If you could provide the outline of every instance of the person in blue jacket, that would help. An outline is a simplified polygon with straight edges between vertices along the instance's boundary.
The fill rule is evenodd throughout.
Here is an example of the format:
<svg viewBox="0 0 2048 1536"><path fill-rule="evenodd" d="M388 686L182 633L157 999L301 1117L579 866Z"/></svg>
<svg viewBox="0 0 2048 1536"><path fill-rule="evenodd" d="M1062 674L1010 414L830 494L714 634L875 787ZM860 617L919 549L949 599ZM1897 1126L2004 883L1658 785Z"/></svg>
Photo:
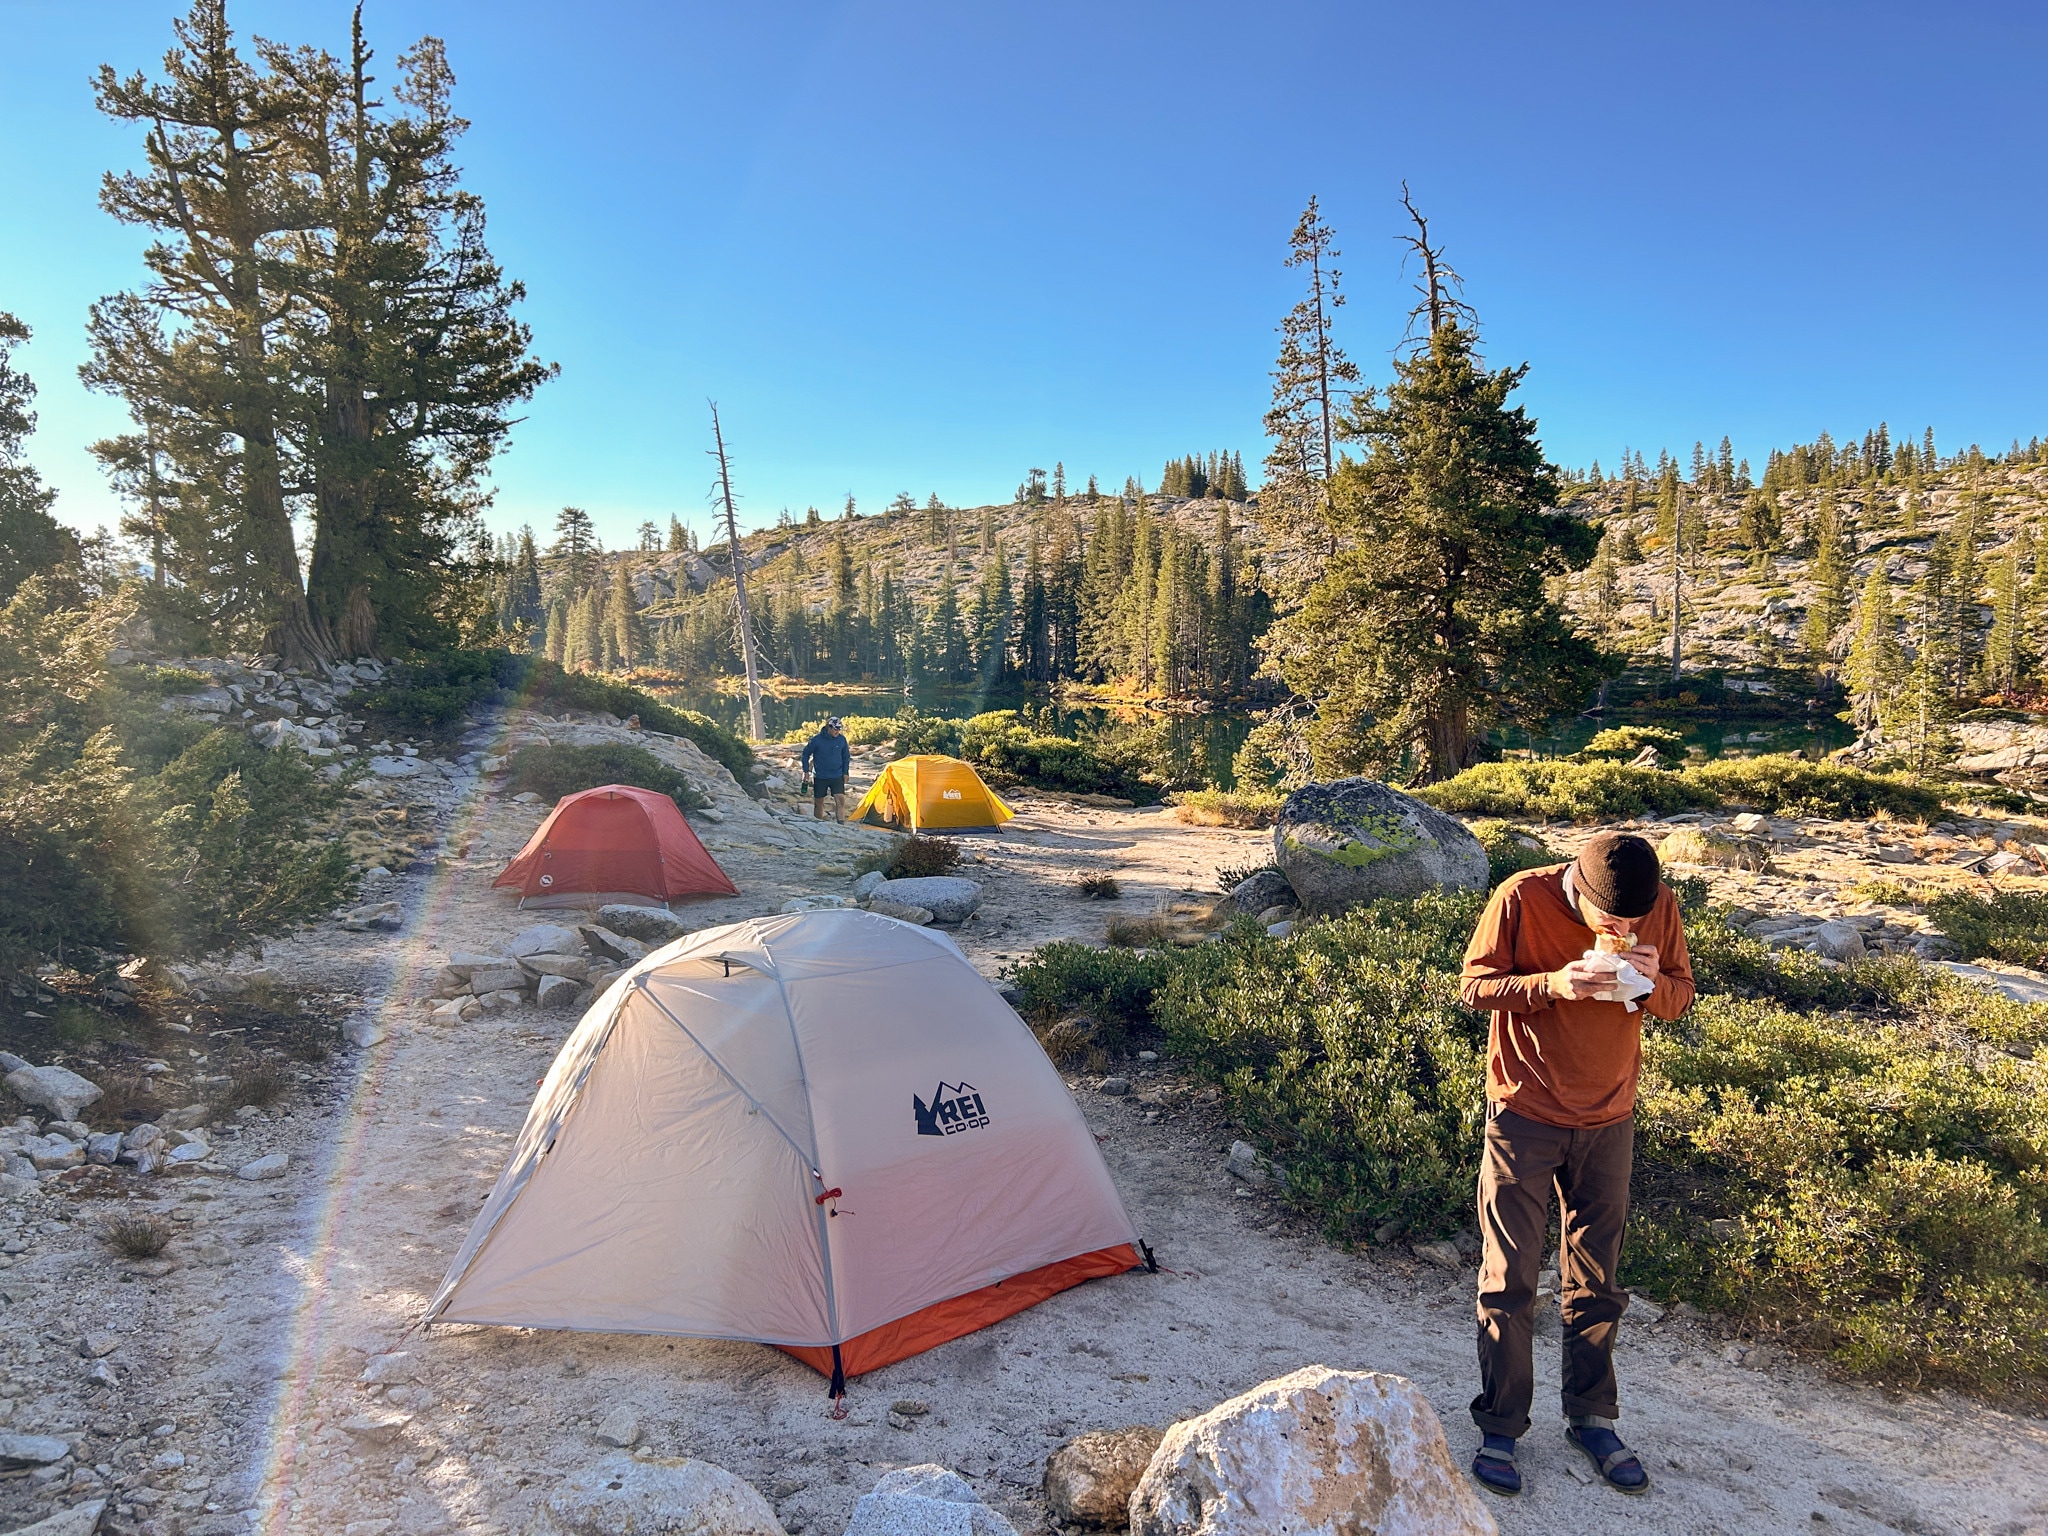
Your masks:
<svg viewBox="0 0 2048 1536"><path fill-rule="evenodd" d="M827 719L821 730L806 743L801 756L800 764L803 774L813 785L814 819L822 819L824 800L829 797L833 800L836 820L845 821L845 794L850 765L850 746L844 736L841 718L835 716Z"/></svg>

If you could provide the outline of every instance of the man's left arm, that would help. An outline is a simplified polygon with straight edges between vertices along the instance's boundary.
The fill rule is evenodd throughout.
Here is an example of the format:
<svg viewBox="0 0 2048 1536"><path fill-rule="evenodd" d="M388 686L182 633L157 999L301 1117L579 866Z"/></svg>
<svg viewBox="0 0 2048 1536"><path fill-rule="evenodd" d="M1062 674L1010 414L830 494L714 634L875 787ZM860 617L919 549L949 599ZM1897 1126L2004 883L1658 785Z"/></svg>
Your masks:
<svg viewBox="0 0 2048 1536"><path fill-rule="evenodd" d="M1668 921L1659 924L1657 936L1652 940L1658 951L1658 974L1654 987L1642 1004L1646 1011L1661 1019L1676 1020L1691 1006L1695 996L1695 984L1683 928L1675 899L1670 902Z"/></svg>

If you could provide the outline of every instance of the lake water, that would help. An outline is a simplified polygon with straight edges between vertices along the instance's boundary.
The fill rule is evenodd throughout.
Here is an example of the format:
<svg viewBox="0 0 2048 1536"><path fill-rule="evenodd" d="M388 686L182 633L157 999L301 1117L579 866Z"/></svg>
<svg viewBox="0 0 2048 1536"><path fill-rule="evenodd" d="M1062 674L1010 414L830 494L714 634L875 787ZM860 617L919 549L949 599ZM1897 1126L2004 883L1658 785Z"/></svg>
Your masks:
<svg viewBox="0 0 2048 1536"><path fill-rule="evenodd" d="M1220 708L1195 715L1086 703L1041 702L1033 695L1016 687L995 690L925 684L906 690L763 693L764 725L771 740L832 714L893 716L909 703L928 714L962 718L989 710L1032 706L1051 733L1087 740L1135 727L1166 725L1171 765L1177 782L1233 784L1230 762L1254 722L1251 711ZM1618 716L1576 718L1553 734L1532 738L1527 732L1495 731L1488 736L1495 746L1554 758L1576 752L1608 725L1653 723L1680 732L1690 756L1720 757L1796 751L1814 758L1854 741L1854 729L1828 715L1801 719L1628 721ZM748 711L743 693L693 686L655 690L666 703L703 713L744 736Z"/></svg>

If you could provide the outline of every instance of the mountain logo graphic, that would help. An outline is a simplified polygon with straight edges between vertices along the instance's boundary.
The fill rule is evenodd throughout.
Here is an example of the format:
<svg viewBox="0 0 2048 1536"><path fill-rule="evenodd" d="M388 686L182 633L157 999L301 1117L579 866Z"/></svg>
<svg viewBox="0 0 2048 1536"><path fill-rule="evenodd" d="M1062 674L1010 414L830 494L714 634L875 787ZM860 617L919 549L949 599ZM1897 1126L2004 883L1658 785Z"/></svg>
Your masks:
<svg viewBox="0 0 2048 1536"><path fill-rule="evenodd" d="M950 1085L941 1080L929 1102L917 1095L913 1096L917 1135L947 1136L988 1126L990 1121L982 1096L972 1085L964 1082Z"/></svg>

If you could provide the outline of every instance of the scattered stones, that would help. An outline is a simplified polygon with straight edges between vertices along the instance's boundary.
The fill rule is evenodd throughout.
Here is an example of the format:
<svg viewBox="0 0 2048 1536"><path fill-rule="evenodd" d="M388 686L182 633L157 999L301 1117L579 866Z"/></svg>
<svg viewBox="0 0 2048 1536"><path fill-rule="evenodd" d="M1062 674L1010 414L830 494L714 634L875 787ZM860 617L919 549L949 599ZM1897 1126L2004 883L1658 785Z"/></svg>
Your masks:
<svg viewBox="0 0 2048 1536"><path fill-rule="evenodd" d="M60 1120L74 1120L82 1109L100 1099L104 1092L99 1086L67 1068L53 1065L37 1066L25 1065L8 1073L5 1080L7 1088L27 1105L47 1109L51 1116Z"/></svg>
<svg viewBox="0 0 2048 1536"><path fill-rule="evenodd" d="M858 1504L844 1536L1016 1536L1015 1528L1005 1518L982 1503L970 1485L957 1474L939 1465L929 1464L887 1472Z"/></svg>
<svg viewBox="0 0 2048 1536"><path fill-rule="evenodd" d="M344 930L354 932L378 931L395 932L402 927L402 910L399 901L391 900L358 907L342 915L341 925Z"/></svg>
<svg viewBox="0 0 2048 1536"><path fill-rule="evenodd" d="M370 1444L387 1444L397 1439L412 1417L410 1413L381 1409L372 1409L352 1416L342 1421L339 1428L352 1437Z"/></svg>
<svg viewBox="0 0 2048 1536"><path fill-rule="evenodd" d="M346 1043L357 1049L367 1049L382 1043L388 1036L387 1027L376 1014L362 1013L351 1017L342 1024L340 1031Z"/></svg>
<svg viewBox="0 0 2048 1536"><path fill-rule="evenodd" d="M848 898L830 894L814 894L790 899L777 909L779 914L788 915L820 910L833 910L847 908L853 904Z"/></svg>
<svg viewBox="0 0 2048 1536"><path fill-rule="evenodd" d="M1131 1083L1128 1078L1120 1076L1107 1076L1098 1083L1098 1091L1105 1096L1116 1097L1127 1096L1131 1091Z"/></svg>
<svg viewBox="0 0 2048 1536"><path fill-rule="evenodd" d="M101 1359L115 1352L120 1347L121 1337L117 1334L107 1331L96 1331L81 1338L77 1346L78 1353L86 1359Z"/></svg>
<svg viewBox="0 0 2048 1536"><path fill-rule="evenodd" d="M1295 891L1280 868L1270 867L1255 871L1231 888L1229 896L1239 911L1254 915L1261 915L1272 909L1294 909L1299 903Z"/></svg>
<svg viewBox="0 0 2048 1536"><path fill-rule="evenodd" d="M566 1478L548 1499L547 1510L561 1536L617 1536L621 1533L671 1533L675 1536L785 1536L769 1504L750 1484L713 1464L684 1458L634 1457L617 1452Z"/></svg>
<svg viewBox="0 0 2048 1536"><path fill-rule="evenodd" d="M935 924L954 924L964 921L980 908L985 890L979 882L955 876L925 876L906 879L883 880L872 888L867 899L882 899L905 906L920 907L930 912Z"/></svg>
<svg viewBox="0 0 2048 1536"><path fill-rule="evenodd" d="M1666 1309L1651 1299L1638 1293L1631 1292L1627 1313L1635 1317L1638 1322L1647 1325L1653 1325L1663 1319Z"/></svg>
<svg viewBox="0 0 2048 1536"><path fill-rule="evenodd" d="M631 904L606 904L599 909L599 920L607 930L655 945L664 944L684 936L691 931L688 925L666 908Z"/></svg>
<svg viewBox="0 0 2048 1536"><path fill-rule="evenodd" d="M123 1148L123 1136L119 1133L95 1133L88 1137L85 1145L87 1162L97 1165L113 1165L118 1159Z"/></svg>
<svg viewBox="0 0 2048 1536"><path fill-rule="evenodd" d="M520 967L514 966L508 969L477 970L470 978L471 992L480 997L490 993L506 990L521 990L527 983L526 974Z"/></svg>
<svg viewBox="0 0 2048 1536"><path fill-rule="evenodd" d="M524 929L505 945L506 954L515 957L547 953L575 953L583 947L578 931L561 925L542 923Z"/></svg>
<svg viewBox="0 0 2048 1536"><path fill-rule="evenodd" d="M1371 1372L1340 1372L1318 1364L1264 1384L1168 1431L1130 1499L1130 1536L1340 1536L1368 1532L1391 1536L1497 1536L1497 1527L1453 1461L1439 1420L1422 1392L1407 1378Z"/></svg>
<svg viewBox="0 0 2048 1536"><path fill-rule="evenodd" d="M536 1002L538 1006L548 1008L572 1005L583 991L582 985L576 980L560 975L547 975L542 977L536 989Z"/></svg>
<svg viewBox="0 0 2048 1536"><path fill-rule="evenodd" d="M1412 1245L1411 1252L1417 1257L1433 1265L1455 1272L1463 1269L1463 1257L1454 1243L1447 1241L1436 1241Z"/></svg>
<svg viewBox="0 0 2048 1536"><path fill-rule="evenodd" d="M30 1434L0 1433L0 1471L43 1466L61 1461L70 1451L69 1443L56 1437Z"/></svg>
<svg viewBox="0 0 2048 1536"><path fill-rule="evenodd" d="M414 777L424 771L424 764L418 758L395 757L373 754L366 762L370 773L381 779L397 779Z"/></svg>
<svg viewBox="0 0 2048 1536"><path fill-rule="evenodd" d="M1377 781L1352 777L1329 784L1311 784L1291 793L1283 804L1273 832L1276 861L1305 911L1312 915L1337 914L1358 903L1388 896L1414 896L1433 888L1485 890L1489 876L1486 852L1463 823Z"/></svg>
<svg viewBox="0 0 2048 1536"><path fill-rule="evenodd" d="M1260 1162L1256 1148L1249 1143L1240 1139L1232 1142L1225 1163L1225 1171L1231 1176L1249 1183L1262 1184L1266 1181L1266 1174Z"/></svg>
<svg viewBox="0 0 2048 1536"><path fill-rule="evenodd" d="M869 871L858 876L854 881L852 889L854 897L861 901L867 901L873 894L876 888L886 881L887 876L880 871Z"/></svg>
<svg viewBox="0 0 2048 1536"><path fill-rule="evenodd" d="M1053 1512L1064 1522L1099 1527L1128 1526L1129 1500L1163 1438L1161 1430L1148 1426L1134 1426L1121 1429L1086 1433L1064 1443L1048 1459L1042 1485Z"/></svg>
<svg viewBox="0 0 2048 1536"><path fill-rule="evenodd" d="M418 1377L419 1363L418 1358L408 1351L394 1351L370 1357L357 1378L360 1383L367 1385L390 1385L415 1381Z"/></svg>
<svg viewBox="0 0 2048 1536"><path fill-rule="evenodd" d="M1746 837L1770 839L1774 835L1769 819L1761 814L1753 812L1745 812L1732 817L1729 824L1734 831Z"/></svg>
<svg viewBox="0 0 2048 1536"><path fill-rule="evenodd" d="M581 954L569 955L542 954L525 957L521 963L526 969L544 977L552 976L565 977L575 981L582 981L588 978L591 966L588 957Z"/></svg>
<svg viewBox="0 0 2048 1536"><path fill-rule="evenodd" d="M1764 872L1770 868L1770 844L1764 840L1748 837L1730 837L1701 828L1685 828L1668 835L1658 847L1659 860L1666 864L1677 862L1758 872Z"/></svg>
<svg viewBox="0 0 2048 1536"><path fill-rule="evenodd" d="M1867 951L1862 932L1858 927L1839 920L1831 920L1821 924L1814 935L1815 947L1819 953L1829 958L1845 961L1862 958Z"/></svg>
<svg viewBox="0 0 2048 1536"><path fill-rule="evenodd" d="M631 1448L640 1442L641 1430L637 1416L630 1408L622 1405L612 1410L600 1423L595 1432L595 1438L601 1444L621 1448Z"/></svg>
<svg viewBox="0 0 2048 1536"><path fill-rule="evenodd" d="M11 1536L94 1536L107 1509L108 1499L96 1498L57 1512L33 1524L15 1529Z"/></svg>
<svg viewBox="0 0 2048 1536"><path fill-rule="evenodd" d="M283 1177L290 1165L289 1153L277 1152L256 1159L241 1166L236 1173L237 1178L247 1181L264 1181Z"/></svg>
<svg viewBox="0 0 2048 1536"><path fill-rule="evenodd" d="M586 925L579 929L584 946L595 956L617 962L622 965L631 965L645 956L648 947L639 941L598 925Z"/></svg>

